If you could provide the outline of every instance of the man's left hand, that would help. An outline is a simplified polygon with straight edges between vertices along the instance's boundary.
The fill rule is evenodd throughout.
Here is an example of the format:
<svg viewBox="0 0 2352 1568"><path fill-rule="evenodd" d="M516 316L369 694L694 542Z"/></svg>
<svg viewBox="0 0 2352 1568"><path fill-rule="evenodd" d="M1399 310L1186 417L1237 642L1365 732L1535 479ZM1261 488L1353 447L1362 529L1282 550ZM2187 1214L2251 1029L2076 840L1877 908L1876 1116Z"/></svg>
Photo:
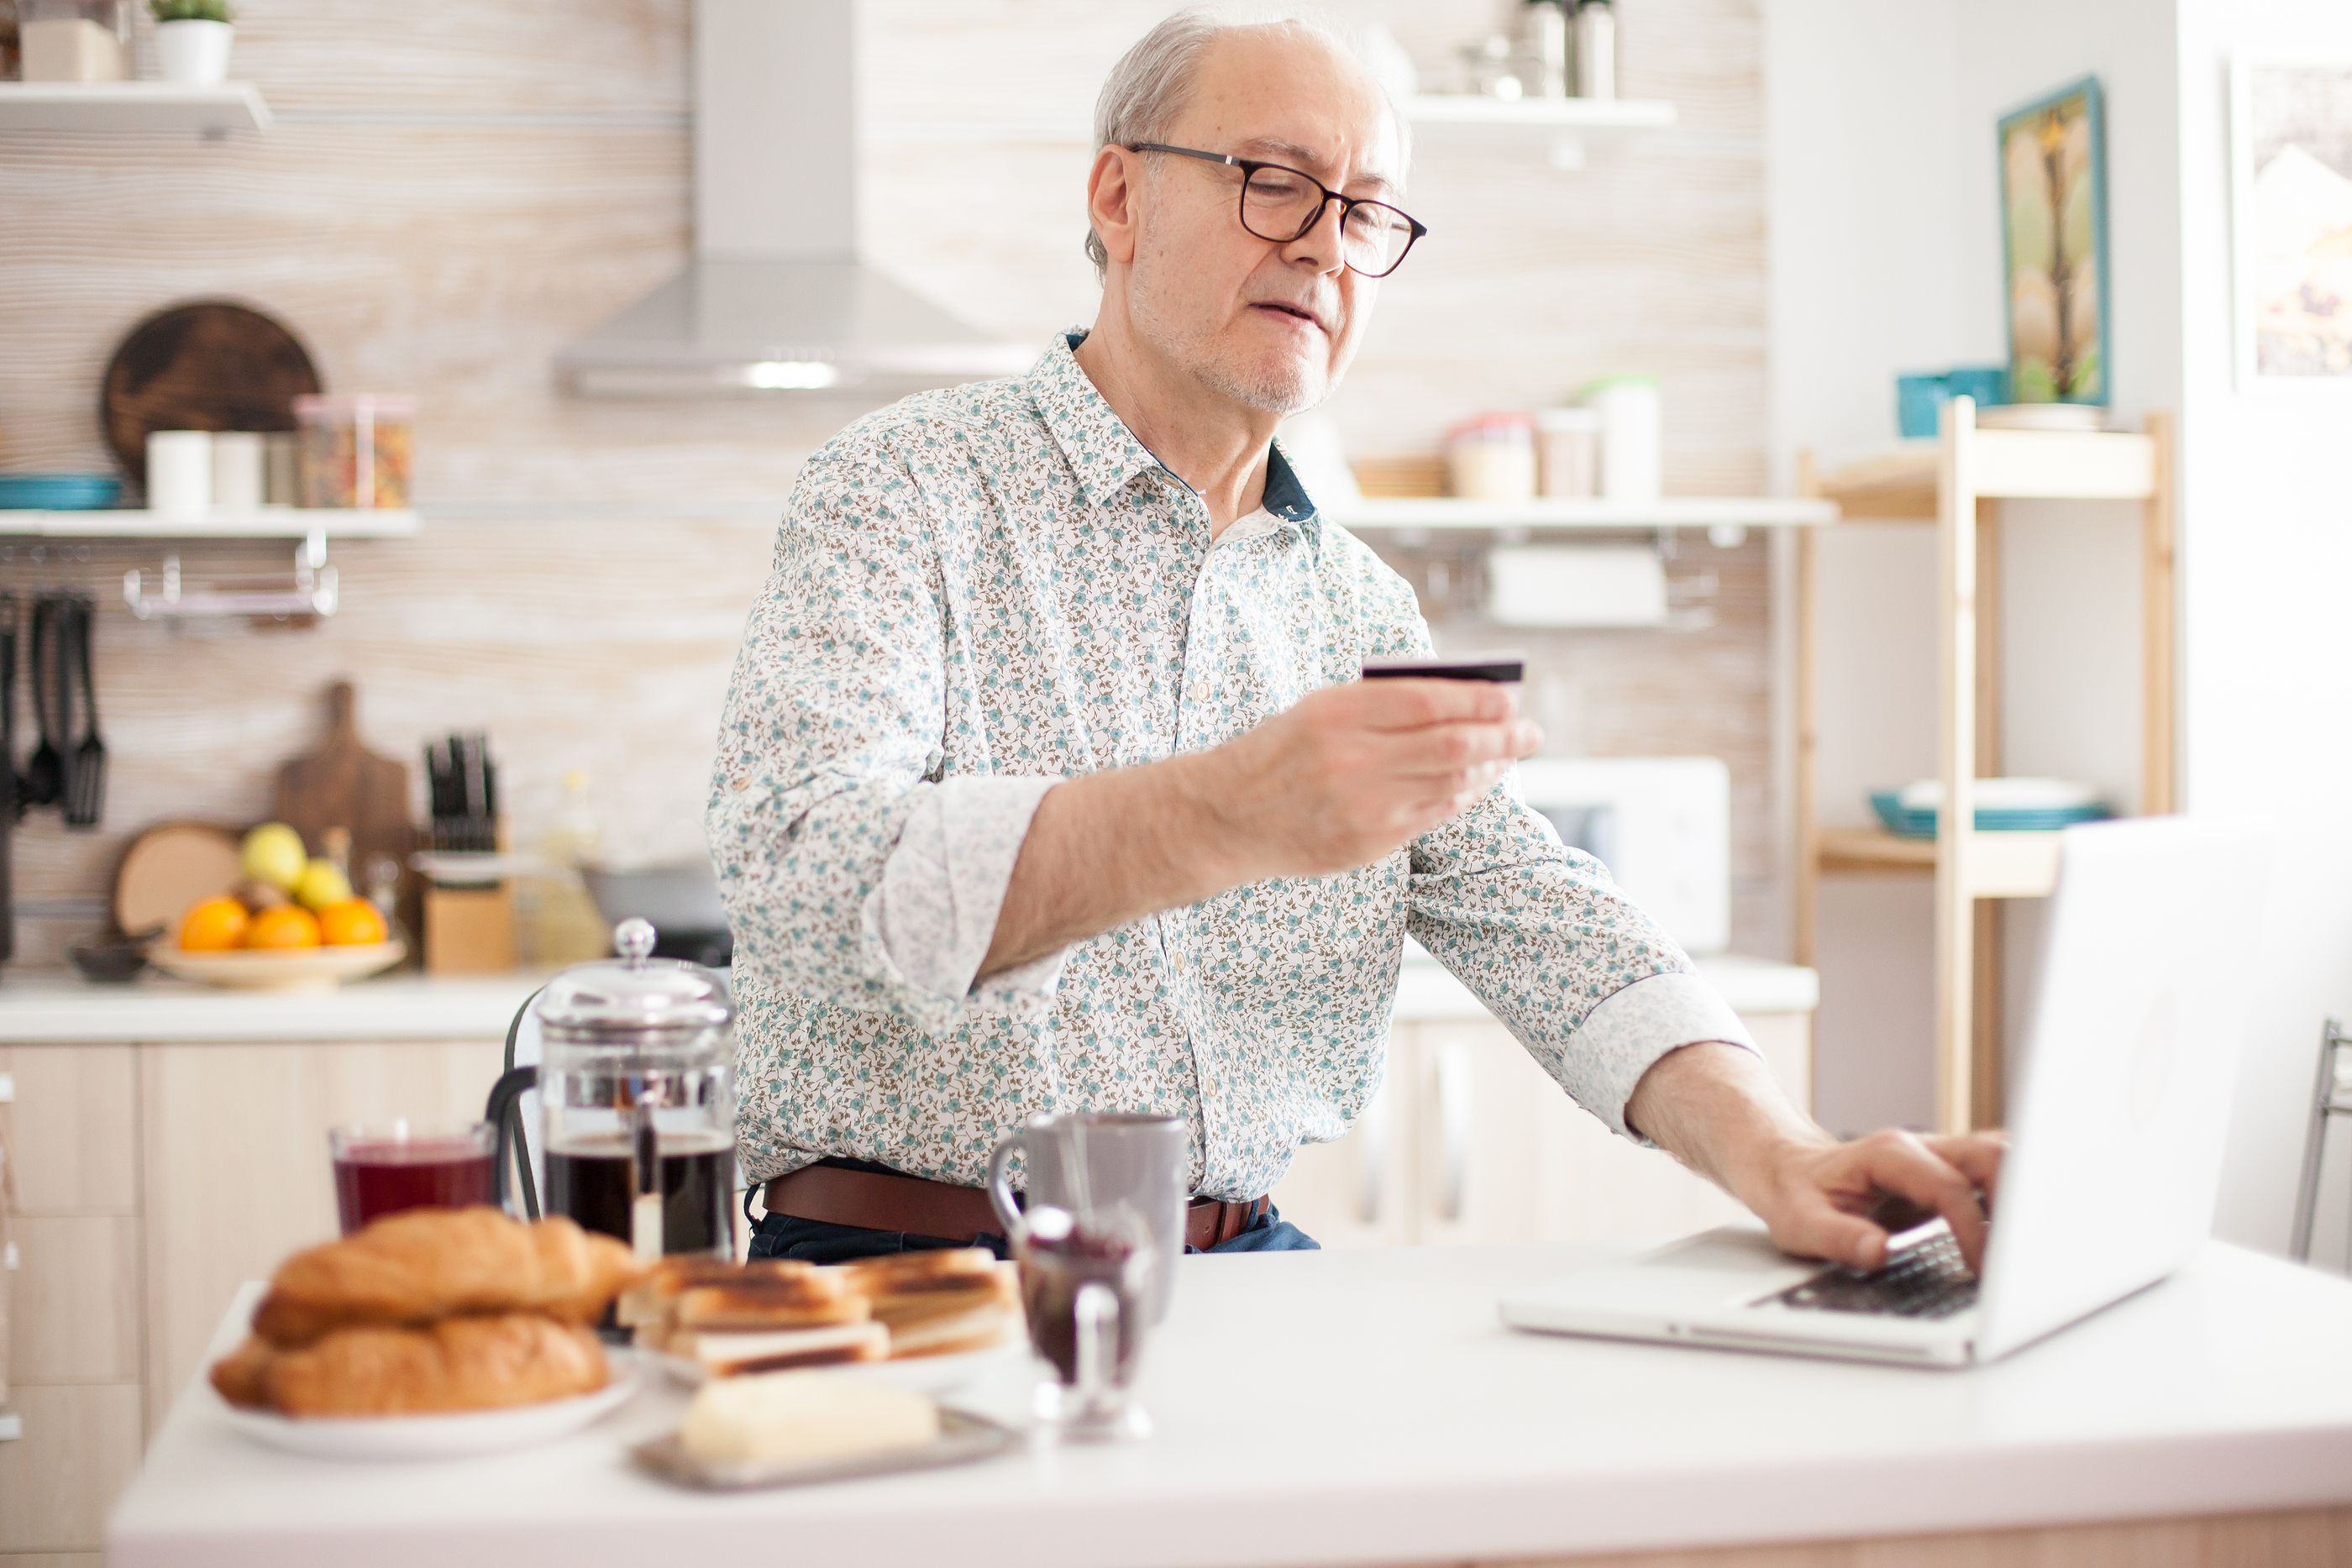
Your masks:
<svg viewBox="0 0 2352 1568"><path fill-rule="evenodd" d="M1921 1134L1891 1128L1844 1143L1790 1143L1776 1155L1748 1205L1767 1224L1773 1242L1784 1251L1872 1270L1884 1264L1889 1232L1871 1216L1885 1217L1889 1195L1926 1210L1919 1220L1938 1213L1947 1219L1970 1271L1981 1272L1987 1231L2007 1138L1998 1130L1953 1134Z"/></svg>

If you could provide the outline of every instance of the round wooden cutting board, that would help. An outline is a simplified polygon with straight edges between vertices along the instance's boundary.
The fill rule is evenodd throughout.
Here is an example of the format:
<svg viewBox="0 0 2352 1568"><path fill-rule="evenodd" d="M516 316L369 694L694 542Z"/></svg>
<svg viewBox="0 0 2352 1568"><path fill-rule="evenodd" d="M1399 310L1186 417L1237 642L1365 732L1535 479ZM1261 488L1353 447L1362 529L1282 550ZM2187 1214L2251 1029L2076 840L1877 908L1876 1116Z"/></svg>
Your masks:
<svg viewBox="0 0 2352 1568"><path fill-rule="evenodd" d="M148 318L132 329L113 354L101 381L100 420L108 444L130 477L144 485L147 434L159 430L282 432L296 429L292 400L323 390L310 357L290 329L271 318L243 305L223 300L206 300L173 307Z"/></svg>

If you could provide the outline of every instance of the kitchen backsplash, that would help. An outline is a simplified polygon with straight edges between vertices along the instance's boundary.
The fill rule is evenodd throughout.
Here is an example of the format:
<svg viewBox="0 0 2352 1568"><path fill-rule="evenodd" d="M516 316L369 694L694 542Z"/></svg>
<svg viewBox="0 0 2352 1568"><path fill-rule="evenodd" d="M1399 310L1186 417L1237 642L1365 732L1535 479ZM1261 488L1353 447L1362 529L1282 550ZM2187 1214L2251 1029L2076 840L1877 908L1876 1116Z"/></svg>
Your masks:
<svg viewBox="0 0 2352 1568"><path fill-rule="evenodd" d="M418 538L336 545L343 603L333 622L300 632L137 623L121 606L121 572L161 560L156 548L97 544L34 564L20 542L0 562L8 587L71 581L99 596L101 704L111 762L104 826L74 834L38 816L18 832L18 897L40 902L96 896L128 831L171 816L247 821L266 810L276 765L316 737L327 683L355 680L369 743L410 763L423 737L457 726L491 732L520 835L551 810L565 769L586 768L615 850L646 858L697 853L702 790L728 667L798 463L861 406L819 396L695 402L573 402L555 392L547 365L556 349L676 269L689 238L685 0L585 0L559 9L431 0L393 16L352 0L242 0L235 69L261 84L279 123L217 143L155 135L8 134L0 156L0 468L100 468L94 388L111 348L149 310L194 297L236 297L285 319L306 341L331 389L416 394ZM1760 24L1753 0L1643 0L1625 8L1624 90L1676 102L1678 128L1594 148L1584 172L1554 173L1534 141L1422 140L1407 201L1433 231L1384 294L1346 387L1324 408L1358 454L1423 454L1465 413L1543 402L1611 370L1656 371L1667 403L1666 484L1678 493L1756 494L1766 482ZM1086 120L1107 66L1166 8L1156 0L861 0L861 221L866 257L985 328L1035 344L1091 318L1097 289L1081 252ZM1507 633L1534 656L1528 701L1563 752L1719 754L1734 775L1735 939L1774 929L1766 552L1758 539L1727 552L1696 542L1673 571L1678 594L1712 574L1711 626L1679 632ZM1453 644L1506 640L1475 620L1476 562L1455 546L1393 553ZM1393 2L1349 8L1386 21L1431 77L1502 11ZM286 549L210 545L182 551L190 575L283 570ZM73 924L29 920L19 929L28 962L58 956Z"/></svg>

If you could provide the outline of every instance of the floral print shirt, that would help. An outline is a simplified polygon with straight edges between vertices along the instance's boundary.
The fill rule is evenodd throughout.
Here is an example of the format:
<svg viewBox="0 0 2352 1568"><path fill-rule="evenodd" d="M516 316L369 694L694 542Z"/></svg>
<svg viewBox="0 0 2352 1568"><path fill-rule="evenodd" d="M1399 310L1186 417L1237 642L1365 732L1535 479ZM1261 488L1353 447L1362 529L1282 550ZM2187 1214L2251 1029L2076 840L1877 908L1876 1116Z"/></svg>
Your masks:
<svg viewBox="0 0 2352 1568"><path fill-rule="evenodd" d="M797 478L725 703L706 826L737 945L739 1149L755 1182L834 1155L974 1186L999 1136L1033 1114L1085 1108L1173 1114L1188 1124L1192 1190L1243 1199L1272 1189L1303 1143L1339 1138L1381 1083L1401 956L1409 933L1468 985L1574 1100L1625 1136L1624 1103L1644 1069L1676 1045L1710 1039L1750 1045L1738 1021L1666 936L1505 782L1453 820L1374 863L1344 874L1252 883L1105 933L1025 966L975 978L1037 800L1062 779L1222 744L1380 655L1427 652L1431 642L1410 587L1349 531L1318 518L1276 442L1260 508L1212 540L1206 504L1125 427L1073 357L1078 332L1058 338L1028 375L919 393L857 420L814 453Z"/></svg>

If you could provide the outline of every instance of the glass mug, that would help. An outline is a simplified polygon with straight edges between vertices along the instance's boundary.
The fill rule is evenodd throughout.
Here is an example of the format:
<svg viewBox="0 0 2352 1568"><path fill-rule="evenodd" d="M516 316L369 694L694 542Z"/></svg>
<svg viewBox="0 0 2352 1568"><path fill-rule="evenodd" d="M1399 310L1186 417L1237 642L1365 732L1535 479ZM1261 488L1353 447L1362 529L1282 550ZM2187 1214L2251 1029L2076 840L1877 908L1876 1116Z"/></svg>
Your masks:
<svg viewBox="0 0 2352 1568"><path fill-rule="evenodd" d="M493 1203L494 1128L487 1122L424 1123L396 1120L379 1124L354 1124L331 1128L329 1135L341 1233L350 1236L382 1216L415 1207L459 1207Z"/></svg>
<svg viewBox="0 0 2352 1568"><path fill-rule="evenodd" d="M1150 1422L1133 1395L1147 1331L1164 1317L1171 1299L1175 1260L1181 1255L1187 1153L1185 1125L1177 1117L1083 1113L1034 1118L998 1142L989 1162L988 1191L1020 1267L1024 1311L1034 1349L1053 1367L1054 1378L1039 1385L1036 1416L1049 1434L1073 1441L1117 1440L1148 1436ZM1027 1176L1023 1199L1015 1200L1007 1174L1015 1151L1023 1155Z"/></svg>

